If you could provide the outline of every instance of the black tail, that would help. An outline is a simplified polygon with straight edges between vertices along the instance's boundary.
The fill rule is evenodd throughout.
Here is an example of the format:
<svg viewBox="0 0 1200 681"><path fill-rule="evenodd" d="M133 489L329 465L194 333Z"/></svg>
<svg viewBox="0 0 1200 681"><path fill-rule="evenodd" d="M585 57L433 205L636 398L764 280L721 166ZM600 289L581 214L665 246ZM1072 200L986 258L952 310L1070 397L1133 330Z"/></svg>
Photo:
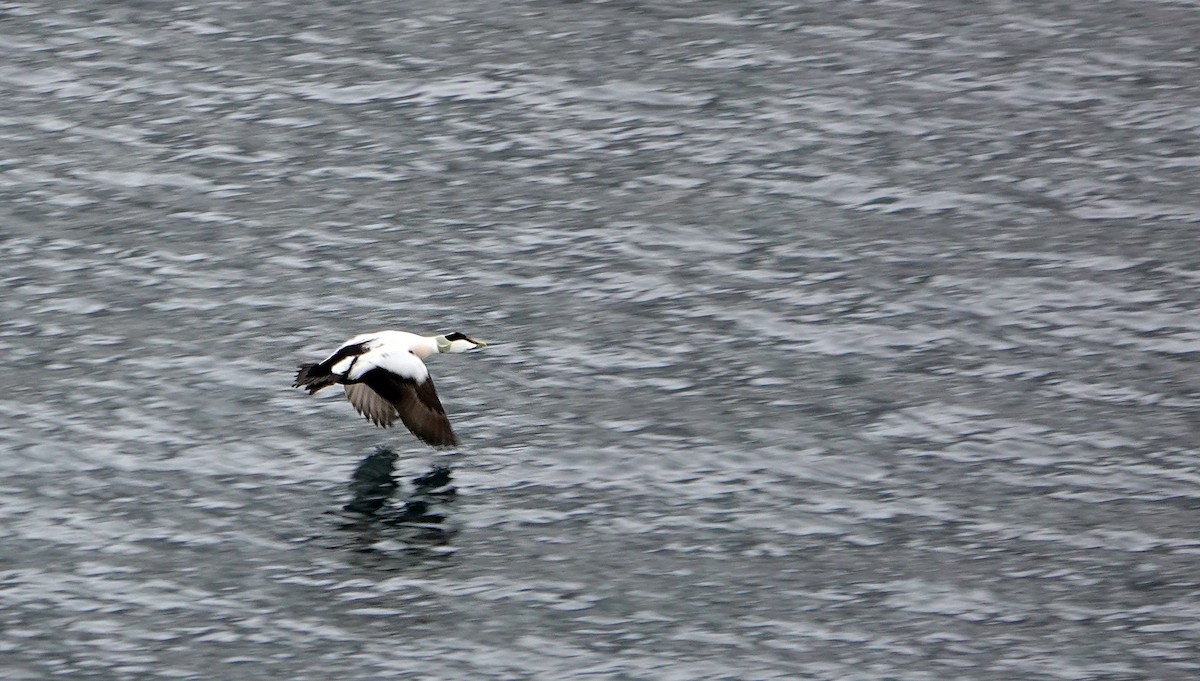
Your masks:
<svg viewBox="0 0 1200 681"><path fill-rule="evenodd" d="M299 369L292 387L303 387L311 394L337 383L337 378L330 372L329 368L316 363L306 363L299 365Z"/></svg>

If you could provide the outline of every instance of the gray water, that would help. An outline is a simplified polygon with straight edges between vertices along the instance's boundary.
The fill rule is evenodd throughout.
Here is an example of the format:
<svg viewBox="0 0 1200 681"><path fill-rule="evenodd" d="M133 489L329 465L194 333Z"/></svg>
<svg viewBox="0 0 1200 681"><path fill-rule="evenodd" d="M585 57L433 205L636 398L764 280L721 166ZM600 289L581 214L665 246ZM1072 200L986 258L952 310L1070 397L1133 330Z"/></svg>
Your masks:
<svg viewBox="0 0 1200 681"><path fill-rule="evenodd" d="M1093 3L903 1L804 3L708 1L366 2L4 3L0 13L0 357L0 677L7 679L979 679L1195 679L1200 672L1200 472L1197 468L1200 103L1197 4L1146 0ZM449 455L363 421L334 390L313 398L289 387L297 363L321 358L349 335L384 328L465 333L496 343L481 353L432 358L430 368L464 446ZM413 482L430 471L453 476L444 487Z"/></svg>

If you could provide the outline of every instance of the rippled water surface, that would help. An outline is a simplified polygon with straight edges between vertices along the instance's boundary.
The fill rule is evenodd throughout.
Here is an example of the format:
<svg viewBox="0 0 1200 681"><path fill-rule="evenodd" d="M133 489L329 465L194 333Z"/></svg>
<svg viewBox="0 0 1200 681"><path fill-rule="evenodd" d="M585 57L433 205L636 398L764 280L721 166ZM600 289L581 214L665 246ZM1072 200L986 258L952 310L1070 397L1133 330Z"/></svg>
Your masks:
<svg viewBox="0 0 1200 681"><path fill-rule="evenodd" d="M1117 0L1104 3L982 2L367 2L3 3L0 13L0 348L6 367L0 406L0 671L3 679L863 679L1195 679L1200 672L1200 472L1197 468L1200 103L1195 2ZM451 455L428 450L405 432L373 429L337 394L310 397L288 387L297 362L318 359L351 334L382 328L467 332L495 346L429 362L464 447Z"/></svg>

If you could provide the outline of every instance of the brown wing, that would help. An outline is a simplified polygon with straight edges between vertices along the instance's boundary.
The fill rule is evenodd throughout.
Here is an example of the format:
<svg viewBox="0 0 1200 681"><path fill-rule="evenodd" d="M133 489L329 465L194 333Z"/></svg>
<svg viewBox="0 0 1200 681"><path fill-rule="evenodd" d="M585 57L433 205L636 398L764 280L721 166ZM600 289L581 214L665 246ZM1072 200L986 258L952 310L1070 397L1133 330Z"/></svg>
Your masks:
<svg viewBox="0 0 1200 681"><path fill-rule="evenodd" d="M438 396L431 376L420 382L404 378L383 369L377 368L364 373L360 382L389 404L408 429L417 437L431 446L440 447L457 446L457 440ZM380 425L390 425L390 419L387 424L377 421Z"/></svg>
<svg viewBox="0 0 1200 681"><path fill-rule="evenodd" d="M396 409L391 402L384 398L364 383L355 383L344 385L347 398L353 405L359 413L380 427L390 427L399 415Z"/></svg>

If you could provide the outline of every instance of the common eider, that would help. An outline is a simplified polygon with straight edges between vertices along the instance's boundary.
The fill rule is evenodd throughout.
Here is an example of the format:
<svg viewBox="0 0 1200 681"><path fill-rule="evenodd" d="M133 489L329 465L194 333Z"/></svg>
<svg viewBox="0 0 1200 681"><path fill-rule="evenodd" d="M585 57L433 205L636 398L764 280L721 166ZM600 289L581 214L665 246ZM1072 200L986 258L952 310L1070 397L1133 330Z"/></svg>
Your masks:
<svg viewBox="0 0 1200 681"><path fill-rule="evenodd" d="M355 336L348 340L322 362L300 364L293 386L306 389L311 394L335 384L343 384L347 398L358 412L378 426L390 427L398 417L416 437L434 447L457 446L456 438L423 359L436 353L459 353L487 346L458 332L428 337L402 331L387 330Z"/></svg>

